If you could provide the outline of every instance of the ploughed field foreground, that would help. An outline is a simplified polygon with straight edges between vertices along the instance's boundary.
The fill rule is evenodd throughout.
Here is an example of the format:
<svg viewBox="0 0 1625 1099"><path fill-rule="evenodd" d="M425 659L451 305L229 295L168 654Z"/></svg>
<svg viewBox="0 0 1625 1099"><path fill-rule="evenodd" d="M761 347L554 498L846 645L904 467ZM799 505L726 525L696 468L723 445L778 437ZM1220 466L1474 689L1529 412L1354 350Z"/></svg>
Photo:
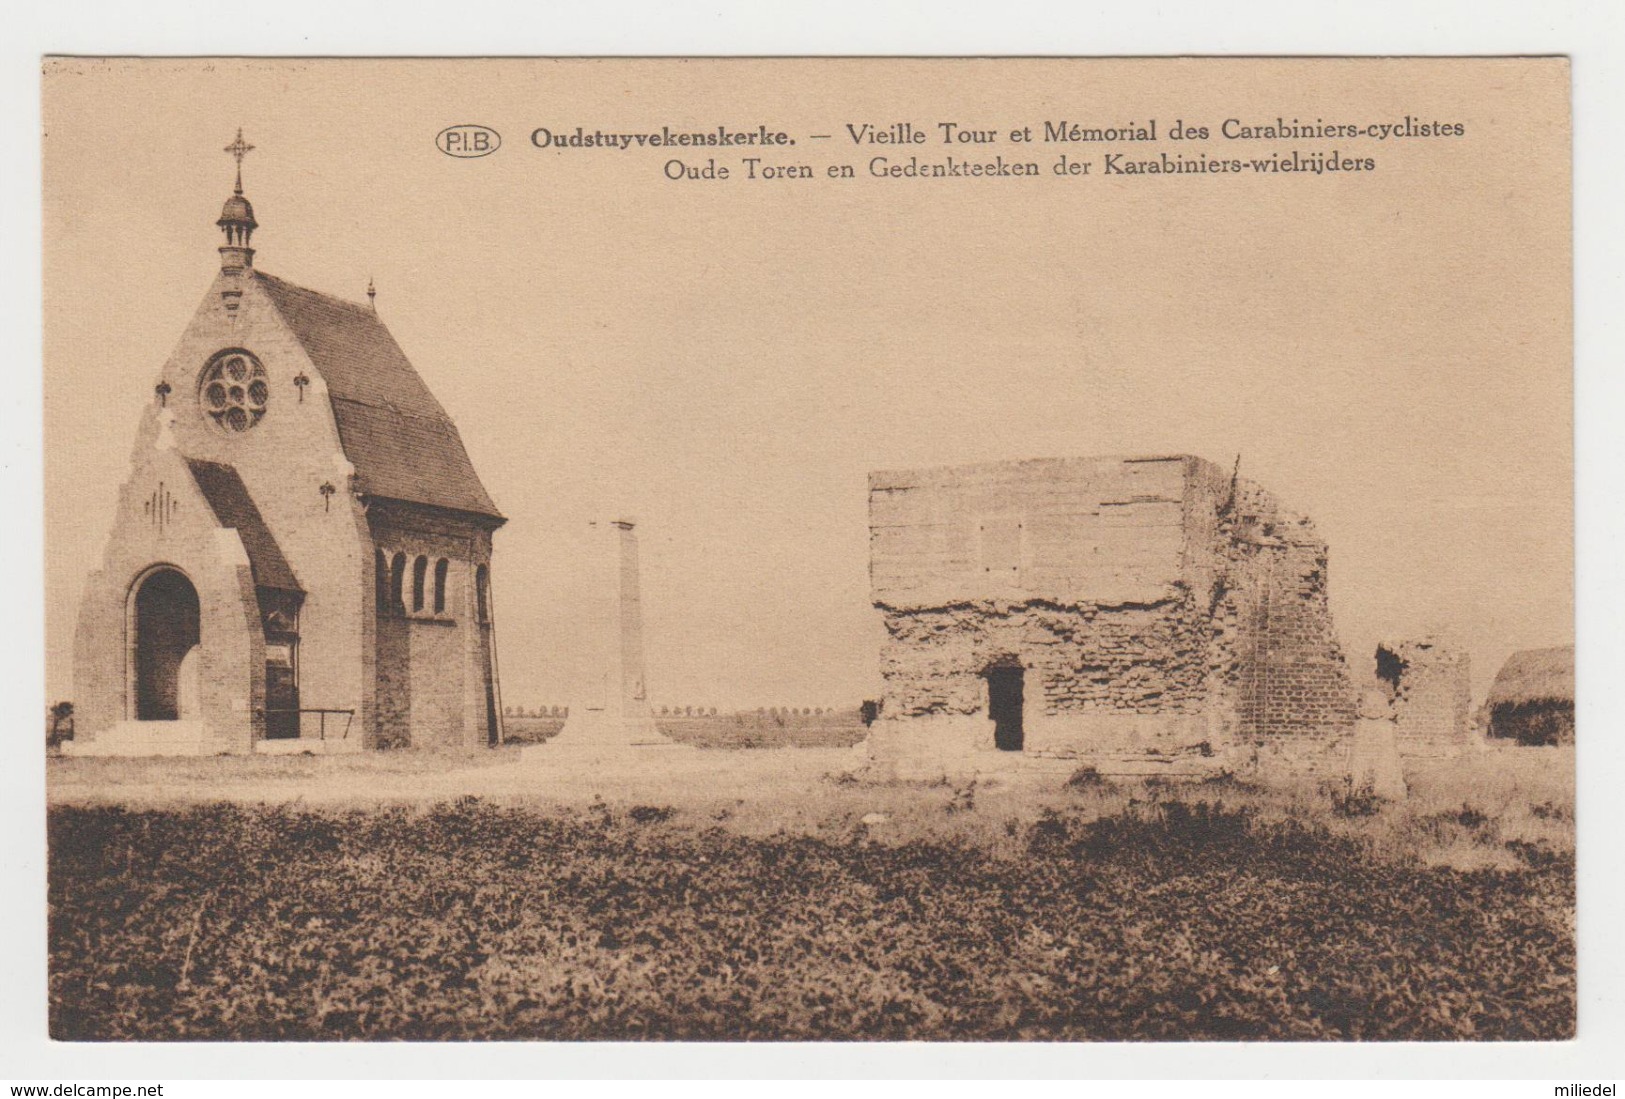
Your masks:
<svg viewBox="0 0 1625 1099"><path fill-rule="evenodd" d="M1001 815L975 786L875 789L895 814L841 815L818 828L774 832L742 827L726 807L500 805L469 797L436 805L321 809L213 804L141 810L105 805L55 805L50 811L51 1034L58 1039L849 1039L1283 1039L1557 1039L1573 1035L1575 1009L1571 811L1546 801L1512 840L1480 809L1381 809L1340 798L1286 801L1230 783L1112 791L1084 781L1027 817ZM1422 850L1493 853L1471 858L1424 859ZM830 782L832 802L854 793L852 782Z"/></svg>

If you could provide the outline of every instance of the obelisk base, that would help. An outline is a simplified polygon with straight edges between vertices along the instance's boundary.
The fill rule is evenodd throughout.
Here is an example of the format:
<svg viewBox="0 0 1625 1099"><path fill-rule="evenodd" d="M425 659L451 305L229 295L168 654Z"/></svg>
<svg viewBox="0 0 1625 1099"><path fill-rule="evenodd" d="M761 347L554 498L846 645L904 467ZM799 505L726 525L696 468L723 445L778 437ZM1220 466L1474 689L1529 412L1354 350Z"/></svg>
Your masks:
<svg viewBox="0 0 1625 1099"><path fill-rule="evenodd" d="M617 714L608 710L580 709L573 708L560 734L547 743L571 743L577 740L603 746L636 747L674 743L659 730L651 714Z"/></svg>
<svg viewBox="0 0 1625 1099"><path fill-rule="evenodd" d="M528 746L521 750L521 759L540 762L550 759L597 759L638 755L668 751L690 752L697 749L672 740L659 730L652 716L616 715L603 711L585 710L578 715L574 710L559 734L544 743Z"/></svg>

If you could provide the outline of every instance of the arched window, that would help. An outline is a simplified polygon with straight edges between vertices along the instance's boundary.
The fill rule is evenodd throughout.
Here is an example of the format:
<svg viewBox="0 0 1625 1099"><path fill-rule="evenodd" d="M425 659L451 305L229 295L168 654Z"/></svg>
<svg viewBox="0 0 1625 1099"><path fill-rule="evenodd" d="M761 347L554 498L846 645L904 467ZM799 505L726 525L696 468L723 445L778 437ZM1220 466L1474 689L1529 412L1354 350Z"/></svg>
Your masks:
<svg viewBox="0 0 1625 1099"><path fill-rule="evenodd" d="M391 609L398 613L404 613L405 609L403 595L404 581L406 566L406 557L404 553L398 552L392 557L391 572L391 589L390 593Z"/></svg>
<svg viewBox="0 0 1625 1099"><path fill-rule="evenodd" d="M438 560L435 567L434 582L434 598L433 605L434 613L441 614L445 613L446 599L446 586L449 564L447 559L442 558Z"/></svg>
<svg viewBox="0 0 1625 1099"><path fill-rule="evenodd" d="M415 559L413 567L412 598L412 611L420 611L424 608L426 579L428 561L425 556L420 555Z"/></svg>
<svg viewBox="0 0 1625 1099"><path fill-rule="evenodd" d="M489 570L487 565L482 564L477 567L476 574L476 607L477 621L482 625L490 622L489 592Z"/></svg>
<svg viewBox="0 0 1625 1099"><path fill-rule="evenodd" d="M387 612L389 604L388 602L389 584L388 565L382 549L376 549L375 554L375 602L377 612L382 613Z"/></svg>

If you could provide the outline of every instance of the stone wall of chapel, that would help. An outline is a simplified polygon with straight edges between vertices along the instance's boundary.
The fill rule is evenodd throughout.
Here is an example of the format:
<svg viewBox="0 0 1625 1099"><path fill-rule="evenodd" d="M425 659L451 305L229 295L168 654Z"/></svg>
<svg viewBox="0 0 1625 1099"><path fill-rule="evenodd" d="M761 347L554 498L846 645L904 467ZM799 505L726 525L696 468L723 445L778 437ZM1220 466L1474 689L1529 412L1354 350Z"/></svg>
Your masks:
<svg viewBox="0 0 1625 1099"><path fill-rule="evenodd" d="M392 575L386 585L386 605L377 618L376 672L379 707L374 736L380 746L477 747L493 739L486 697L494 675L490 651L490 624L481 622L475 571L490 564L492 533L480 525L437 510L380 501L369 514L370 538L390 572L397 554L402 555L405 567L399 604L394 602ZM414 563L420 556L425 560L423 606L416 609L413 596ZM447 561L443 608L436 612L434 593L437 561Z"/></svg>
<svg viewBox="0 0 1625 1099"><path fill-rule="evenodd" d="M306 594L300 613L300 693L302 706L356 710L358 727L365 727L373 705L372 642L369 609L372 593L372 558L363 510L350 490L350 466L343 454L324 381L266 293L251 276L219 273L158 378L170 387L164 403L174 415L174 434L182 454L235 467ZM270 395L264 418L247 432L223 432L203 410L199 385L204 369L216 352L235 347L251 352L266 371ZM237 310L228 309L224 291L241 290ZM309 381L303 388L294 383L301 376Z"/></svg>
<svg viewBox="0 0 1625 1099"><path fill-rule="evenodd" d="M235 532L220 528L179 453L167 445L150 445L136 455L130 477L120 490L114 527L99 567L88 579L80 607L74 642L75 741L91 742L116 725L136 718L131 664L135 642L132 601L139 582L157 567L171 568L188 578L199 597L199 709L191 718L205 724L209 741L221 752L247 752L263 731L264 679L264 643L260 614L246 552Z"/></svg>

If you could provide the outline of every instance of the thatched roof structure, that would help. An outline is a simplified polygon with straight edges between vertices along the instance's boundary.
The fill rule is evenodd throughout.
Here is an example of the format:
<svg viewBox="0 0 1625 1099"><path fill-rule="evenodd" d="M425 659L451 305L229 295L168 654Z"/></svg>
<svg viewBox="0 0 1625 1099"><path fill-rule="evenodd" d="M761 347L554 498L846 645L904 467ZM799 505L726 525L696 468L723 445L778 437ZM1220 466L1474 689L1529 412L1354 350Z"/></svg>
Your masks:
<svg viewBox="0 0 1625 1099"><path fill-rule="evenodd" d="M1492 685L1486 702L1489 708L1558 703L1573 705L1575 698L1574 645L1516 652L1503 664Z"/></svg>

